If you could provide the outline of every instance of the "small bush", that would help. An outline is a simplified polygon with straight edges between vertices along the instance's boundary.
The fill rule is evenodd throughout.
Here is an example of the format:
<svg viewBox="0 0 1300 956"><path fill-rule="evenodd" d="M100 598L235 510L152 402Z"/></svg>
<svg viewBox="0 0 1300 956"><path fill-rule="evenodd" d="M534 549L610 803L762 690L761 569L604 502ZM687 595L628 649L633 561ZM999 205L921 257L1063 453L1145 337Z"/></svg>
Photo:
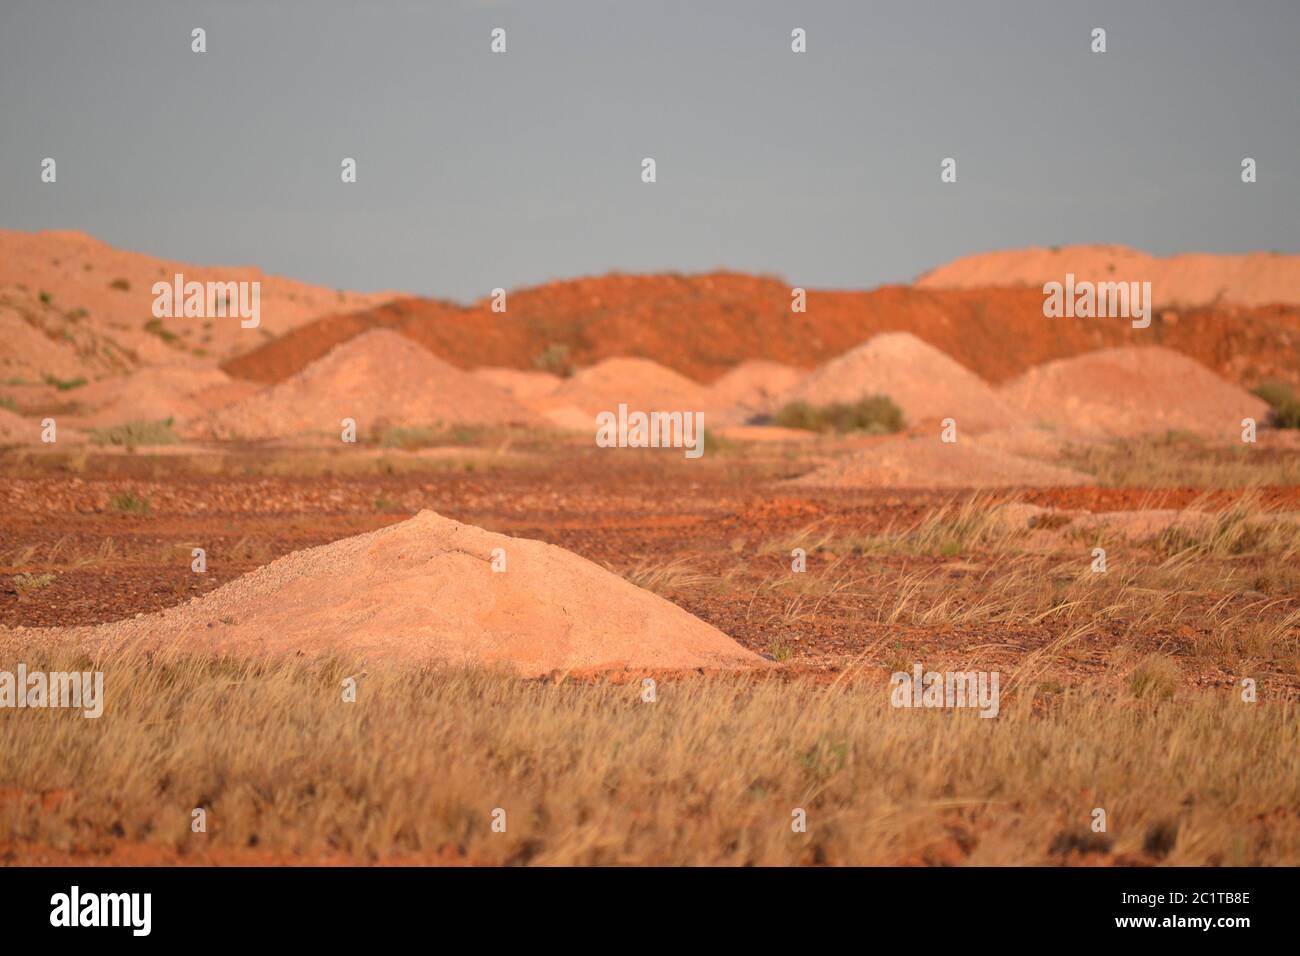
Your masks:
<svg viewBox="0 0 1300 956"><path fill-rule="evenodd" d="M892 400L882 395L872 395L853 403L839 403L823 406L815 406L803 401L791 402L778 411L774 419L776 424L785 427L821 432L865 432L869 434L885 434L900 432L905 426L902 412Z"/></svg>
<svg viewBox="0 0 1300 956"><path fill-rule="evenodd" d="M130 287L130 284L128 280L124 278L115 278L110 283L110 288L121 291L129 291Z"/></svg>
<svg viewBox="0 0 1300 956"><path fill-rule="evenodd" d="M39 574L21 573L12 577L12 582L15 592L21 596L41 589L52 583L56 577L53 573Z"/></svg>
<svg viewBox="0 0 1300 956"><path fill-rule="evenodd" d="M699 439L705 454L724 454L736 451L737 447L735 443L714 431L705 429Z"/></svg>
<svg viewBox="0 0 1300 956"><path fill-rule="evenodd" d="M1280 428L1300 429L1300 399L1296 395L1292 387L1287 383L1274 380L1261 383L1252 392L1271 406L1273 424Z"/></svg>
<svg viewBox="0 0 1300 956"><path fill-rule="evenodd" d="M52 300L51 294L47 291L43 290L39 292L39 298L40 302L47 305L51 304Z"/></svg>
<svg viewBox="0 0 1300 956"><path fill-rule="evenodd" d="M574 369L570 356L570 351L568 345L557 343L551 343L545 350L534 357L533 364L537 369L559 375L567 378L573 374Z"/></svg>
<svg viewBox="0 0 1300 956"><path fill-rule="evenodd" d="M8 396L0 396L0 407L16 413L18 412L18 407L16 401L12 398Z"/></svg>
<svg viewBox="0 0 1300 956"><path fill-rule="evenodd" d="M1173 697L1181 682L1181 673L1177 663L1170 657L1157 653L1153 653L1141 659L1127 677L1128 687L1134 697L1140 699L1149 698L1157 700L1167 700Z"/></svg>
<svg viewBox="0 0 1300 956"><path fill-rule="evenodd" d="M122 513L143 515L148 513L150 507L147 499L136 497L131 491L115 495L110 504L114 510Z"/></svg>
<svg viewBox="0 0 1300 956"><path fill-rule="evenodd" d="M83 377L78 377L70 379L61 379L56 376L47 373L44 377L45 383L54 387L60 391L67 391L87 385L87 379Z"/></svg>
<svg viewBox="0 0 1300 956"><path fill-rule="evenodd" d="M379 441L380 446L386 448L398 448L410 450L433 447L438 443L439 433L429 427L391 427L382 432Z"/></svg>
<svg viewBox="0 0 1300 956"><path fill-rule="evenodd" d="M149 422L145 421L133 421L109 427L94 430L91 434L91 440L94 444L122 446L174 444L179 440L172 430L173 419L169 417L162 421Z"/></svg>
<svg viewBox="0 0 1300 956"><path fill-rule="evenodd" d="M146 322L143 327L145 331L158 337L168 344L175 342L179 338L165 327L160 319L155 318Z"/></svg>

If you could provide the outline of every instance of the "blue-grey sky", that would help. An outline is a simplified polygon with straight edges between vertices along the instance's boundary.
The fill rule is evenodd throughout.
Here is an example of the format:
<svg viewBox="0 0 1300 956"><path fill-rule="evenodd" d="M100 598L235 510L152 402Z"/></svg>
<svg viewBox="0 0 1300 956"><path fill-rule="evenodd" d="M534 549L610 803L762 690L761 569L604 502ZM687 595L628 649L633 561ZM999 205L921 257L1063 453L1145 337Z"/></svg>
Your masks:
<svg viewBox="0 0 1300 956"><path fill-rule="evenodd" d="M0 226L24 229L83 229L121 248L204 263L253 265L327 286L369 290L390 288L465 300L505 287L610 271L734 269L773 273L808 287L860 288L905 280L956 256L997 248L1088 242L1119 242L1154 252L1300 250L1300 2L1140 2L746 2L594 0L590 2L243 2L4 0L0 4ZM1242 185L1239 164L1246 155L1258 160L1259 182ZM957 158L958 183L940 184L939 162ZM339 182L343 156L359 162L356 185ZM507 29L508 53L490 53L490 30ZM1108 53L1090 53L1090 31L1106 28ZM57 159L58 184L41 184L40 162ZM790 52L792 28L807 29L808 53ZM190 30L207 30L208 53L190 52ZM641 183L641 159L657 160L658 183Z"/></svg>

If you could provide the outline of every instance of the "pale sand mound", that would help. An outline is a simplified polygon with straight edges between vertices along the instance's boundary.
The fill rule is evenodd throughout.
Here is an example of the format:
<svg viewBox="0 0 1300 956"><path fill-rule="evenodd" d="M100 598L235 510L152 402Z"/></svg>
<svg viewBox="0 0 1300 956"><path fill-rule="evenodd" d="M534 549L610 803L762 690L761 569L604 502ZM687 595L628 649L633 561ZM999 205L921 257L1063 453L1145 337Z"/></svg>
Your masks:
<svg viewBox="0 0 1300 956"><path fill-rule="evenodd" d="M799 400L817 406L854 402L869 395L884 394L899 406L908 424L951 417L957 421L959 431L998 428L1015 422L1011 410L987 383L940 351L907 332L880 334L814 371L780 397L780 405Z"/></svg>
<svg viewBox="0 0 1300 956"><path fill-rule="evenodd" d="M228 393L233 380L219 369L184 366L159 366L142 369L128 376L102 380L86 386L75 393L78 405L87 411L75 416L68 416L69 422L80 427L95 428L135 421L160 421L170 418L178 424L207 414L233 401L238 392Z"/></svg>
<svg viewBox="0 0 1300 956"><path fill-rule="evenodd" d="M39 424L34 421L30 422L19 415L0 406L0 444L23 444L39 440L40 432Z"/></svg>
<svg viewBox="0 0 1300 956"><path fill-rule="evenodd" d="M527 371L509 368L491 367L483 367L472 370L471 374L477 378L503 390L518 400L523 401L547 396L555 392L562 383L562 379L555 375L541 371Z"/></svg>
<svg viewBox="0 0 1300 956"><path fill-rule="evenodd" d="M710 388L711 404L720 408L735 408L751 417L770 414L777 410L775 404L781 395L793 388L807 376L805 371L783 364L766 360L747 360L736 366L721 377Z"/></svg>
<svg viewBox="0 0 1300 956"><path fill-rule="evenodd" d="M350 658L461 665L506 665L525 675L627 668L664 670L757 666L762 660L690 613L564 549L540 542L492 533L427 511L387 528L288 555L181 606L140 618L68 632L85 642L200 651L204 653L342 655ZM494 572L490 562L494 548L505 550L506 571Z"/></svg>
<svg viewBox="0 0 1300 956"><path fill-rule="evenodd" d="M979 435L980 448L1038 459L1057 459L1071 446L1086 443L1088 436L1074 433L1066 430L1031 424L1022 424L987 432Z"/></svg>
<svg viewBox="0 0 1300 956"><path fill-rule="evenodd" d="M793 480L791 484L813 487L851 488L864 487L926 489L957 488L1050 487L1088 484L1088 477L1072 470L1030 460L981 446L978 439L966 437L955 443L944 443L937 436L893 437L883 440L864 451L832 463Z"/></svg>
<svg viewBox="0 0 1300 956"><path fill-rule="evenodd" d="M596 418L573 405L558 406L546 408L540 413L543 419L550 425L563 431L584 432L594 436L597 430Z"/></svg>
<svg viewBox="0 0 1300 956"><path fill-rule="evenodd" d="M406 337L387 330L371 330L341 344L290 379L213 414L205 424L214 437L258 439L340 431L342 419L355 419L359 435L372 435L390 426L487 425L537 422L537 417L501 390L449 365Z"/></svg>
<svg viewBox="0 0 1300 956"><path fill-rule="evenodd" d="M1220 439L1240 441L1242 418L1251 417L1263 424L1269 411L1265 402L1223 380L1195 361L1179 353L1160 347L1128 347L1101 350L1035 367L1003 387L1002 394L1023 417L1059 427L1100 435L1132 436L1178 430Z"/></svg>
<svg viewBox="0 0 1300 956"><path fill-rule="evenodd" d="M711 406L709 389L655 362L640 358L610 358L577 372L550 395L533 405L542 409L572 406L593 418L602 411L616 412L619 404L627 404L630 411L708 411Z"/></svg>
<svg viewBox="0 0 1300 956"><path fill-rule="evenodd" d="M1048 282L1064 282L1066 273L1074 273L1077 281L1150 281L1152 298L1159 305L1204 305L1219 301L1251 306L1279 303L1300 303L1300 256L1258 252L1239 255L1185 254L1162 258L1119 245L1078 245L1054 249L1032 248L984 253L962 258L935 269L916 281L918 288L967 288L1015 285L1041 286Z"/></svg>

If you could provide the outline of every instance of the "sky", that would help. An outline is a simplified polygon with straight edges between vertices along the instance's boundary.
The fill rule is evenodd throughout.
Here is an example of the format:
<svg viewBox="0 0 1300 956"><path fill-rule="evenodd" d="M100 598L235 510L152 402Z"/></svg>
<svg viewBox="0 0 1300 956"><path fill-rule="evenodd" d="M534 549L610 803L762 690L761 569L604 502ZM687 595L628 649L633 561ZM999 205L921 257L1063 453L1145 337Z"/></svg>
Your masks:
<svg viewBox="0 0 1300 956"><path fill-rule="evenodd" d="M505 288L602 273L730 269L771 274L810 288L861 288L906 281L951 258L993 249L1100 242L1126 244L1158 254L1300 249L1300 2L1079 2L964 0L887 2L467 2L267 2L3 0L0 4L0 226L28 230L78 228L120 248L204 264L249 264L331 288L392 289L465 301ZM1258 182L1241 183L1242 157L1258 162ZM940 162L957 159L957 182L940 183ZM1090 52L1092 28L1106 29L1107 53ZM357 183L341 183L342 158L357 160ZM43 158L57 160L57 183L40 182ZM190 51L194 27L207 30L207 53ZM494 27L506 29L506 54L489 50ZM790 32L807 31L807 53L792 53ZM640 181L644 157L656 159L656 183Z"/></svg>

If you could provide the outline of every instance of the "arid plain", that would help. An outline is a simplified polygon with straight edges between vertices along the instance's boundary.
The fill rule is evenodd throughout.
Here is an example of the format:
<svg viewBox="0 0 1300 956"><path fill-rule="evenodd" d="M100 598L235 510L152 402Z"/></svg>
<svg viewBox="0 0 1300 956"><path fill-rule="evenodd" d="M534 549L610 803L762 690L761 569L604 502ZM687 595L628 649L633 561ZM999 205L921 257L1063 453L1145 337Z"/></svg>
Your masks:
<svg viewBox="0 0 1300 956"><path fill-rule="evenodd" d="M738 275L603 275L512 291L471 304L320 289L258 272L172 263L114 249L84 234L0 232L0 669L104 672L103 716L29 708L0 713L0 860L10 863L507 863L1244 865L1300 863L1300 260L1282 255L1152 257L1103 246L993 253L940 266L910 285L863 291L796 290L782 278ZM1043 285L1065 277L1151 281L1148 324L1121 317L1045 317ZM196 281L261 282L257 325L231 315L155 318L152 285L181 273ZM899 703L896 677L920 672L997 674L997 710ZM670 448L600 442L598 421L620 408L703 417L703 430Z"/></svg>

